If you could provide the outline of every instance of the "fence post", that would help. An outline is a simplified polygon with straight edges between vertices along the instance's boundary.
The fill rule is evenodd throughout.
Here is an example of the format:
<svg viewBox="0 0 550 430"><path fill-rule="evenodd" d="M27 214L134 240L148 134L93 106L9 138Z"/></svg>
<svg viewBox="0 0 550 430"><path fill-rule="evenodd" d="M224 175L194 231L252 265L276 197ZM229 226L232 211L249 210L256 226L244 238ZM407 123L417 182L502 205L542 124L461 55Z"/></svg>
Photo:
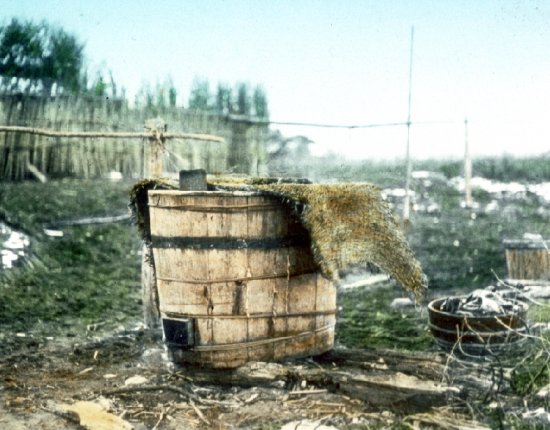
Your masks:
<svg viewBox="0 0 550 430"><path fill-rule="evenodd" d="M167 130L167 124L160 118L146 120L145 129L151 132L151 137L149 138L148 174L152 178L161 178L163 171L163 161L164 143L165 139L163 135Z"/></svg>
<svg viewBox="0 0 550 430"><path fill-rule="evenodd" d="M144 243L142 247L142 294L144 317L144 321L146 328L154 331L160 329L160 313L156 280L156 274L153 256L152 249ZM147 173L150 178L157 179L161 177L163 172L163 160L164 140L163 134L167 129L167 124L160 118L146 120L145 129L151 132L147 153L148 154L146 164L148 169Z"/></svg>
<svg viewBox="0 0 550 430"><path fill-rule="evenodd" d="M244 116L236 116L231 119L231 136L228 159L228 166L232 173L241 173L248 174L250 171L250 160L248 134L251 125Z"/></svg>

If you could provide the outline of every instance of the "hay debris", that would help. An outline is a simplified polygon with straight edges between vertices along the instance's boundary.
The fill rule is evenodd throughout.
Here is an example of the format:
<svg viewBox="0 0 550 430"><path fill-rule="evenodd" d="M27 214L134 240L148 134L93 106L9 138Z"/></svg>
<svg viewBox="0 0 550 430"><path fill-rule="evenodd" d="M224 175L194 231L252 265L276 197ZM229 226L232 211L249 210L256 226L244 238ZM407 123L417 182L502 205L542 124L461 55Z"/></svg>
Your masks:
<svg viewBox="0 0 550 430"><path fill-rule="evenodd" d="M163 179L143 179L135 184L130 191L130 198L129 207L142 239L149 246L151 241L149 213L148 206L148 190L178 189L178 185L176 182Z"/></svg>

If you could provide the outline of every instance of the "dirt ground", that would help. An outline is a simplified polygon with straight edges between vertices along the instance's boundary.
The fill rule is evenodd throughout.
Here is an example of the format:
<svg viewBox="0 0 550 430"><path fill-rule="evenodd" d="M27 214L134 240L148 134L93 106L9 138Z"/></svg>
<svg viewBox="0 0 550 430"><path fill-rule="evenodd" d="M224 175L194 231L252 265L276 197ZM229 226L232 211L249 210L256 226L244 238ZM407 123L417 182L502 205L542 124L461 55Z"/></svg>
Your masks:
<svg viewBox="0 0 550 430"><path fill-rule="evenodd" d="M0 427L7 429L81 429L75 416L64 412L64 406L79 401L94 401L106 406L109 412L121 417L136 429L217 428L280 428L285 423L306 418L336 424L364 423L366 410L361 402L326 393L293 396L286 394L287 387L258 387L221 389L217 386L197 385L167 362L161 341L145 335L142 330L138 329L110 336L102 340L84 339L78 342L55 342L50 340L14 336L3 341L3 353L0 359L1 399ZM143 377L140 385L129 385L124 382L135 376ZM184 394L187 390L194 395Z"/></svg>
<svg viewBox="0 0 550 430"><path fill-rule="evenodd" d="M290 380L258 378L231 385L225 383L228 371L205 377L203 372L175 367L168 359L160 338L139 328L98 336L96 332L83 339L74 338L61 341L45 338L36 338L21 334L3 335L0 358L0 429L80 429L84 428L185 429L246 429L329 428L346 429L391 428L409 423L411 427L419 418L413 414L427 411L419 410L410 411L408 416L387 410L351 394L346 395L335 387L296 378ZM82 412L73 410L77 406L90 407L91 403L103 411L105 419L116 420L104 427L95 427L85 423ZM338 364L325 360L302 359L293 361L291 365L303 369L332 369ZM269 366L284 366L277 364L261 364L260 373L269 373ZM433 423L427 427L445 428ZM438 410L429 408L432 414Z"/></svg>
<svg viewBox="0 0 550 430"><path fill-rule="evenodd" d="M463 362L433 346L422 351L375 348L348 349L338 344L334 351L318 357L290 360L284 363L252 363L240 369L217 371L176 366L170 360L159 332L147 331L139 319L118 324L90 325L82 333L68 320L65 325L74 327L63 336L0 331L0 429L89 429L93 430L198 429L320 430L375 429L474 429L503 428L487 417L488 410L512 412L512 420L525 411L534 410L542 403L510 395L510 388L501 363ZM372 382L373 374L389 382L397 377L413 385L389 389L362 386L361 381ZM431 385L428 390L421 390L424 383ZM503 422L510 423L504 414ZM89 414L96 417L90 422Z"/></svg>

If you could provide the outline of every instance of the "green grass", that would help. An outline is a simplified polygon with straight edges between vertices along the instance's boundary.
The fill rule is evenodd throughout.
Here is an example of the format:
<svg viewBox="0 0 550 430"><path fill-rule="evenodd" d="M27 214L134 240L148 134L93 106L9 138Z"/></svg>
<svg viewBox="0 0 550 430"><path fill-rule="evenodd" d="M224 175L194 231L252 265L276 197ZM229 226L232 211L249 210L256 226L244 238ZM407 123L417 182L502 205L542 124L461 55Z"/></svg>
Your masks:
<svg viewBox="0 0 550 430"><path fill-rule="evenodd" d="M130 222L67 227L63 227L64 236L60 238L47 237L42 230L61 221L87 217L117 215L127 212L129 183L117 183L86 181L60 181L41 184L31 182L0 184L0 195L2 202L0 217L6 222L30 234L32 253L25 265L0 273L0 325L15 331L46 331L51 334L75 332L91 322L120 322L140 315L140 245L136 229Z"/></svg>
<svg viewBox="0 0 550 430"><path fill-rule="evenodd" d="M401 297L405 294L402 289L389 281L374 288L362 287L350 290L341 295L340 303L341 309L337 330L337 341L343 345L352 348L399 348L411 350L425 350L433 346L433 340L428 330L426 322L426 314L414 309L391 309L389 305L395 297Z"/></svg>

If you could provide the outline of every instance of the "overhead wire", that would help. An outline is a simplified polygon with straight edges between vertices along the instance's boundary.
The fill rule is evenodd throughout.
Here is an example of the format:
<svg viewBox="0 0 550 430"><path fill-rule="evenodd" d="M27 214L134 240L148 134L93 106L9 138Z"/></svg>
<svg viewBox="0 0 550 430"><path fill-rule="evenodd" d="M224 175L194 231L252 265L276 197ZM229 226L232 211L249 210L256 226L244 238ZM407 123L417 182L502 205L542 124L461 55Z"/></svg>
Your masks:
<svg viewBox="0 0 550 430"><path fill-rule="evenodd" d="M406 126L410 124L419 125L454 124L459 122L457 121L443 120L419 121L404 121L398 122L378 123L356 124L336 124L312 122L290 121L282 121L262 119L253 119L242 117L239 115L227 115L226 118L232 121L250 124L251 125L266 125L264 126L275 125L295 126L304 127L328 128L351 129L359 129L376 128L402 126Z"/></svg>

